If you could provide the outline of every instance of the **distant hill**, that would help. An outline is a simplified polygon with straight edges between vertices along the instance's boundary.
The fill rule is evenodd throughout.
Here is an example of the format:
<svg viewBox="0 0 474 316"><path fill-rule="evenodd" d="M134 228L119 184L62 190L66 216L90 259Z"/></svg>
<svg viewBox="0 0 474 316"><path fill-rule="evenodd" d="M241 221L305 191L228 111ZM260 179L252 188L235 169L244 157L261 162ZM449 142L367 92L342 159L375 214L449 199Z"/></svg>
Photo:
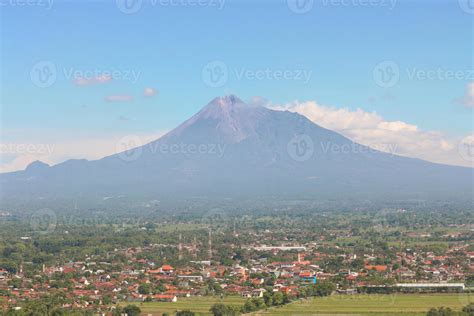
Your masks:
<svg viewBox="0 0 474 316"><path fill-rule="evenodd" d="M233 95L214 99L198 113L164 136L150 143L96 161L70 160L52 167L37 161L23 171L1 174L0 179L2 196L12 198L38 197L97 196L107 196L114 195L184 197L196 196L213 197L256 197L273 196L293 198L330 199L369 199L374 197L392 199L412 198L453 199L473 199L473 169L436 164L420 160L380 152L354 142L337 133L318 126L299 114L272 110L262 107L248 105Z"/></svg>

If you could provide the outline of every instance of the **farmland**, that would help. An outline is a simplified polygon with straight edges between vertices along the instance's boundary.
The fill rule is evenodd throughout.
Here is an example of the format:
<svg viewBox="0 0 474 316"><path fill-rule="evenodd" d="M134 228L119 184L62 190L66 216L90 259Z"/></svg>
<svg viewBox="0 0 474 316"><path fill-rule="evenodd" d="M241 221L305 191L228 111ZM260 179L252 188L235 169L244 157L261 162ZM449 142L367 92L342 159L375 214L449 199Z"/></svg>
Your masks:
<svg viewBox="0 0 474 316"><path fill-rule="evenodd" d="M209 310L213 304L218 303L222 303L230 305L240 306L245 303L245 299L238 296L228 296L227 298L221 299L217 297L202 297L180 298L176 303L168 302L153 302L137 304L141 308L142 313L147 314L159 315L162 313L168 313L172 315L177 311L190 310L196 313L207 315L211 315Z"/></svg>
<svg viewBox="0 0 474 316"><path fill-rule="evenodd" d="M334 295L332 296L308 299L291 303L282 307L268 309L264 311L257 312L253 315L324 315L329 314L340 315L425 315L430 308L443 306L452 308L454 310L460 310L470 302L474 302L474 296L467 294L448 294L444 295L406 294L378 295L377 294L365 295ZM196 297L192 298L182 299L175 303L162 302L164 303L155 302L138 304L143 314L159 315L163 313L173 314L177 311L184 310L190 310L200 315L210 315L209 310L214 303L221 302L231 305L242 305L245 300L239 297L227 297L222 300L218 298L206 297Z"/></svg>
<svg viewBox="0 0 474 316"><path fill-rule="evenodd" d="M443 306L452 308L454 310L460 310L470 302L474 302L474 296L467 294L429 295L421 294L403 294L381 295L373 294L371 295L335 295L327 297L314 298L289 304L280 308L273 308L264 313L266 315L299 315L322 314L343 314L366 315L425 315L430 308Z"/></svg>

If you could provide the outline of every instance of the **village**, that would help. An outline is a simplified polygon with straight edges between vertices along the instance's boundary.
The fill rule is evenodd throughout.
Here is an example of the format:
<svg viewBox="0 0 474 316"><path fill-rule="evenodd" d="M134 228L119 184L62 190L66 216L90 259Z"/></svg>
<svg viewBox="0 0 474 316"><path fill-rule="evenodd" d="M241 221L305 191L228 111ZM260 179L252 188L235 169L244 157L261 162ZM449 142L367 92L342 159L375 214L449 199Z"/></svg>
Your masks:
<svg viewBox="0 0 474 316"><path fill-rule="evenodd" d="M186 297L203 296L237 296L245 298L263 298L266 292L281 292L285 297L298 298L306 296L305 288L319 284L331 284L330 292L349 295L359 293L428 292L461 292L472 285L472 274L474 270L474 252L468 250L469 244L461 242L451 246L442 254L406 249L402 252L396 251L394 260L378 255L374 257L372 249L360 256L337 246L321 251L323 247L317 243L297 245L268 246L260 243L239 246L240 250L245 249L247 260L234 255L231 264L222 264L209 239L206 260L191 260L177 266L170 264L160 264L149 259L147 254L156 253L166 247L177 248L178 254L177 262L183 263L195 249L195 245L173 245L153 244L148 246L115 249L104 256L89 255L84 260L52 265L45 265L33 276L24 273L25 262L15 274L0 268L0 301L5 309L20 306L23 301L33 300L48 294L62 291L70 303L62 307L98 310L108 310L110 306L124 302L176 302ZM285 258L278 262L276 258Z"/></svg>

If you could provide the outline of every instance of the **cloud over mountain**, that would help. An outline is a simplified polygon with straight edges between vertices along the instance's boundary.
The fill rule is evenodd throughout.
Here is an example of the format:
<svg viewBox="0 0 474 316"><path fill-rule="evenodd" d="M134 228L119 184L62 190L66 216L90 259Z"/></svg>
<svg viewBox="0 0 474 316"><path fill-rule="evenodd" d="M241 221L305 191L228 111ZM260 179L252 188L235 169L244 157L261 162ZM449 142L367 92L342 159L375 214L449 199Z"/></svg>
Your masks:
<svg viewBox="0 0 474 316"><path fill-rule="evenodd" d="M267 103L267 107L277 110L295 112L303 115L318 125L338 132L358 143L383 151L399 155L418 158L439 163L464 166L472 166L472 161L465 159L459 152L458 148L463 138L451 137L437 131L425 131L415 125L400 121L388 121L375 112L368 112L361 109L353 110L320 105L314 101L303 102L295 101L291 103L282 105Z"/></svg>

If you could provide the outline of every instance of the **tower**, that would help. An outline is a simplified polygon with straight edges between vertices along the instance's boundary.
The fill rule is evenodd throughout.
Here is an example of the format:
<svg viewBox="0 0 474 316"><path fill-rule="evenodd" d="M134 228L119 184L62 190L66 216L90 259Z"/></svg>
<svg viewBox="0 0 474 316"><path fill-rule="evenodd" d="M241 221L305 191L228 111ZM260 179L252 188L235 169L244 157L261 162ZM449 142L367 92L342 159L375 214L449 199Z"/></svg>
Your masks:
<svg viewBox="0 0 474 316"><path fill-rule="evenodd" d="M196 258L197 258L198 249L197 246L197 240L196 236L194 236L193 247L193 257Z"/></svg>
<svg viewBox="0 0 474 316"><path fill-rule="evenodd" d="M208 259L211 260L212 258L212 235L211 228L209 229L208 246Z"/></svg>
<svg viewBox="0 0 474 316"><path fill-rule="evenodd" d="M182 260L183 259L182 250L182 235L180 232L179 237L178 252L178 260Z"/></svg>

